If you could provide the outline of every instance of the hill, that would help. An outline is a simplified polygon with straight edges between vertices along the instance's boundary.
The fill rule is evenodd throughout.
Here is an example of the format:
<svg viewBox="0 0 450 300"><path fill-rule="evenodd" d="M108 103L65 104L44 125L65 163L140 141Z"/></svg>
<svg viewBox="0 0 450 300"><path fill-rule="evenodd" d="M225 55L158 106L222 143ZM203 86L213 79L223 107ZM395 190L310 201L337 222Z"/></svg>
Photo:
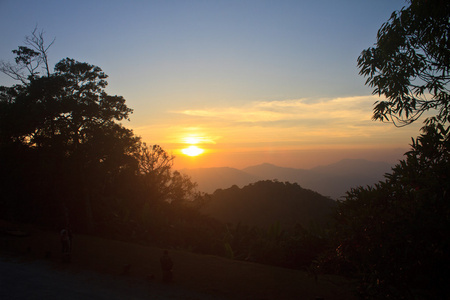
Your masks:
<svg viewBox="0 0 450 300"><path fill-rule="evenodd" d="M336 163L324 166L320 166L310 169L302 169L281 167L266 163L259 165L248 167L241 170L230 168L183 169L181 172L188 175L198 184L199 190L208 193L212 193L217 189L221 189L228 188L234 185L241 187L260 180L270 180L287 181L293 183L298 183L301 187L315 191L325 196L337 199L345 195L346 191L353 187L372 185L383 179L383 175L391 170L392 165L385 162L374 162L361 159L346 159Z"/></svg>
<svg viewBox="0 0 450 300"><path fill-rule="evenodd" d="M239 223L253 226L266 227L278 222L285 227L292 227L298 223L307 228L312 222L317 223L325 223L336 204L334 200L325 197L316 192L310 190L304 189L295 183L268 181L259 181L241 188L234 186L224 190L220 189L215 191L211 196L210 201L206 203L203 212L224 222L237 224Z"/></svg>

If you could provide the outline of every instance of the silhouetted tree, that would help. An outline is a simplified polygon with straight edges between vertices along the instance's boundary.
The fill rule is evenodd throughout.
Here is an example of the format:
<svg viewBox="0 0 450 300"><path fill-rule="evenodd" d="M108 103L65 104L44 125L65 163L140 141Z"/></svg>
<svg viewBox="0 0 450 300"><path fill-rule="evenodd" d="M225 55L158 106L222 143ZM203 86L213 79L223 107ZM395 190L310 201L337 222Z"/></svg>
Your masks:
<svg viewBox="0 0 450 300"><path fill-rule="evenodd" d="M382 25L378 32L376 45L363 51L358 60L361 75L367 77L366 84L374 88L373 93L385 96L388 100L378 102L375 107L373 119L392 121L398 125L406 125L418 119L423 113L432 109L437 109L436 116L428 121L449 122L449 116L450 102L448 85L450 80L450 24L449 20L450 12L450 2L438 0L410 0L410 6L406 7L399 11L394 12L388 22Z"/></svg>
<svg viewBox="0 0 450 300"><path fill-rule="evenodd" d="M48 78L51 73L48 61L48 50L52 45L54 43L55 39L47 45L45 43L44 34L43 30L39 32L36 26L31 35L25 37L25 42L26 46L19 46L17 50L12 51L16 56L14 65L8 62L0 61L0 71L15 80L20 80L24 85L31 78L35 77L43 70Z"/></svg>
<svg viewBox="0 0 450 300"><path fill-rule="evenodd" d="M398 126L410 124L430 109L437 109L437 114L426 120L420 136L412 141L411 150L405 154L406 158L393 168L391 173L385 175L386 179L372 187L361 187L350 190L345 200L339 203L336 219L336 250L321 267L335 267L345 274L356 276L360 281L359 290L361 297L369 299L444 299L448 294L450 255L447 234L450 230L450 182L447 177L450 173L449 96L450 65L449 34L450 3L443 1L412 0L410 6L392 14L392 18L379 29L376 47L365 50L358 60L361 74L368 77L366 84L375 88L374 93L386 96L388 100L379 102L374 109L374 119L392 121Z"/></svg>
<svg viewBox="0 0 450 300"><path fill-rule="evenodd" d="M0 88L0 126L0 140L3 160L14 158L18 161L25 159L25 155L30 155L31 164L27 167L28 173L36 172L29 178L36 183L36 189L27 196L48 203L77 198L72 204L78 207L77 215L82 216L87 227L92 227L92 217L91 196L94 191L100 189L106 176L111 176L133 162L133 156L139 140L132 132L116 122L127 118L132 110L126 107L124 97L108 95L105 91L107 75L98 67L66 58L57 63L53 73L49 72L47 56L42 34L38 34L34 31L32 37L26 39L29 45L35 46L34 50L23 46L13 52L17 55L15 73L22 84ZM20 75L19 70L27 69L30 76ZM45 72L42 77L37 70L43 64ZM21 149L28 154L11 155ZM41 196L35 193L41 190ZM79 207L84 202L84 208Z"/></svg>
<svg viewBox="0 0 450 300"><path fill-rule="evenodd" d="M450 245L447 235L450 230L450 182L448 178L450 167L450 143L448 138L431 126L430 131L414 140L411 151L406 154L406 158L393 168L393 172L386 175L386 180L372 187L351 189L348 194L345 201L339 203L336 235L338 246L336 252L339 264L354 271L361 280L360 291L365 297L411 299L415 297L422 297L426 299L434 297L443 297L448 295L447 284L450 279Z"/></svg>

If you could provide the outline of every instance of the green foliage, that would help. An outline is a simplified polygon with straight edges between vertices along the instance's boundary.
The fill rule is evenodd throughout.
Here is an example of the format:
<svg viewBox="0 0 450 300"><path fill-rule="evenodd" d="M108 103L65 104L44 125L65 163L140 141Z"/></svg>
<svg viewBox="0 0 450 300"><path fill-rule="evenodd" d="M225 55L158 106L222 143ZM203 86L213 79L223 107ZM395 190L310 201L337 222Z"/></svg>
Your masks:
<svg viewBox="0 0 450 300"><path fill-rule="evenodd" d="M450 231L450 182L448 177L450 169L450 144L448 130L438 126L428 126L422 135L413 141L412 150L406 153L406 158L393 168L392 174L386 174L386 180L372 187L359 187L349 191L345 201L339 203L335 238L337 242L335 265L352 271L361 280L360 289L361 294L369 298L388 298L403 299L441 297L447 294L447 284L450 279L450 244L447 236Z"/></svg>
<svg viewBox="0 0 450 300"><path fill-rule="evenodd" d="M361 75L367 77L366 84L374 88L373 93L385 96L388 100L377 102L372 119L384 121L392 121L397 125L406 125L416 120L425 112L432 109L437 109L434 121L443 122L450 121L449 108L450 102L448 85L450 80L450 21L450 2L438 0L412 0L410 6L392 14L391 19L381 27L378 32L376 45L363 51L358 60Z"/></svg>

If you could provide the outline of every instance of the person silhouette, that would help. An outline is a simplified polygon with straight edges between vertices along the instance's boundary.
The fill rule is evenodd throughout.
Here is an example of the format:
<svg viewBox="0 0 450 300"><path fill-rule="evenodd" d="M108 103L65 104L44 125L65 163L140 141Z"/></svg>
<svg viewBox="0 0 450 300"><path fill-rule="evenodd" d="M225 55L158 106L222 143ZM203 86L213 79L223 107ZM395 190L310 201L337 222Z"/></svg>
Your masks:
<svg viewBox="0 0 450 300"><path fill-rule="evenodd" d="M61 247L63 258L62 256L63 262L70 262L70 256L72 245L71 246L72 240L72 236L71 231L68 227L61 229L60 235Z"/></svg>
<svg viewBox="0 0 450 300"><path fill-rule="evenodd" d="M171 282L172 280L173 275L172 272L173 266L173 262L168 253L168 250L164 250L163 253L162 257L160 259L161 268L162 272L162 277L164 282Z"/></svg>

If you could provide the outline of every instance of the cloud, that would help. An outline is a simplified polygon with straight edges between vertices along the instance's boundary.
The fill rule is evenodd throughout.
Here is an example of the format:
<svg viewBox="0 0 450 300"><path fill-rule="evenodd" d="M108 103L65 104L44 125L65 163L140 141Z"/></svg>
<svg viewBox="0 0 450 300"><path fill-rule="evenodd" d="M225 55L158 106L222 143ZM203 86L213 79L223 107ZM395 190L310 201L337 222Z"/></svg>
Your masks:
<svg viewBox="0 0 450 300"><path fill-rule="evenodd" d="M249 105L201 109L188 109L172 112L191 117L197 117L200 122L210 119L211 120L230 123L248 123L252 124L277 122L282 121L296 121L302 123L306 123L317 120L327 124L342 121L346 123L354 121L371 120L371 106L376 100L374 96L368 96L364 97L357 97L326 99L322 99L315 101L311 101L311 99L303 99L276 101L269 101L253 102Z"/></svg>
<svg viewBox="0 0 450 300"><path fill-rule="evenodd" d="M407 145L410 141L410 137L417 135L418 129L414 126L401 130L392 125L373 121L372 116L373 103L380 99L375 96L322 99L299 99L276 101L261 101L248 104L223 107L195 108L173 111L165 124L161 123L136 130L145 139L152 139L174 146L195 141L200 144L208 144L212 147L254 147L269 145L280 147L288 146L291 148L315 145L363 145L400 144Z"/></svg>

